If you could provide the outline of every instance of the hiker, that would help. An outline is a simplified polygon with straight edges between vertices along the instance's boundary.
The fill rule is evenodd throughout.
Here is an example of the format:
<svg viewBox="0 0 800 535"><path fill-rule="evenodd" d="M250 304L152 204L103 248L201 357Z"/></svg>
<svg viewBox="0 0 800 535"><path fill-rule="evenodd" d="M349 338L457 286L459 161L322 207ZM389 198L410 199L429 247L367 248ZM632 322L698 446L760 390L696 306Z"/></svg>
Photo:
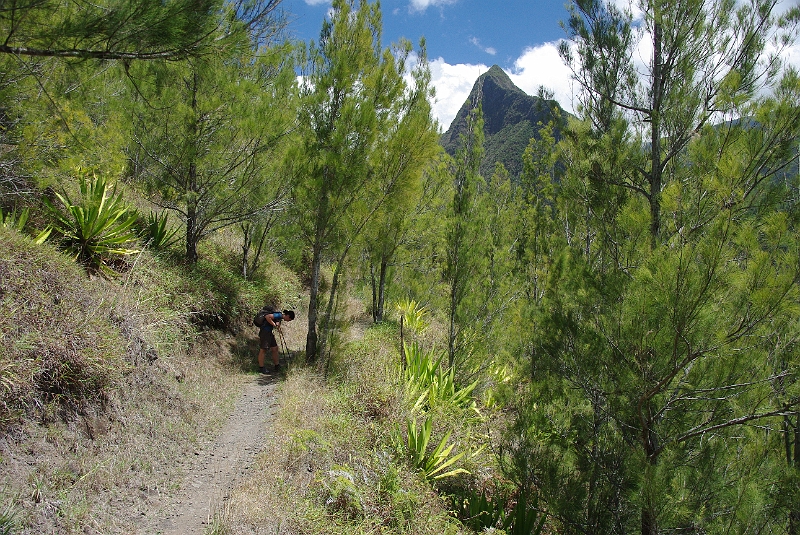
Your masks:
<svg viewBox="0 0 800 535"><path fill-rule="evenodd" d="M278 344L274 333L274 329L278 329L279 333L282 321L291 321L295 318L295 314L293 310L274 311L269 307L264 307L259 315L263 315L263 320L259 329L260 350L258 356L259 373L266 374L265 359L267 350L271 350L271 356L273 364L273 370L276 372L280 371Z"/></svg>

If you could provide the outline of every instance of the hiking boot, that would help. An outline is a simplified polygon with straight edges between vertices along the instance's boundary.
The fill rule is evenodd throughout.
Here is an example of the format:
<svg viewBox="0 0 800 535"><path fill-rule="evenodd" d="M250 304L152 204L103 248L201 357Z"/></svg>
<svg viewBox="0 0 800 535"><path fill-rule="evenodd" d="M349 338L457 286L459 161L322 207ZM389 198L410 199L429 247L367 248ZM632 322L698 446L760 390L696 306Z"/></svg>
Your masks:
<svg viewBox="0 0 800 535"><path fill-rule="evenodd" d="M261 366L260 368L259 366L259 373L262 374L267 374L266 368L265 366Z"/></svg>
<svg viewBox="0 0 800 535"><path fill-rule="evenodd" d="M273 370L275 373L279 373L281 370L281 365L279 364L277 364L273 366Z"/></svg>

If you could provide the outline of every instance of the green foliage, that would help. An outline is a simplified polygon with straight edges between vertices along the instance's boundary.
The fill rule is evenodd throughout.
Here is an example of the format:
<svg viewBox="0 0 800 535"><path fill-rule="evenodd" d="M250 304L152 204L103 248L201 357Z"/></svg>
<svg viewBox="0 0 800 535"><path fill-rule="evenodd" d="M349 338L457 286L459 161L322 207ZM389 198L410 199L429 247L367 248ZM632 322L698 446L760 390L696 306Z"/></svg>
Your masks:
<svg viewBox="0 0 800 535"><path fill-rule="evenodd" d="M12 535L17 532L16 510L13 506L13 504L7 503L2 511L0 511L0 535Z"/></svg>
<svg viewBox="0 0 800 535"><path fill-rule="evenodd" d="M213 42L209 35L219 3L215 0L203 0L202 2L178 1L166 4L147 2L113 2L103 5L73 3L63 4L56 2L20 2L4 10L0 18L0 25L5 33L3 37L8 54L90 59L180 59L207 49Z"/></svg>
<svg viewBox="0 0 800 535"><path fill-rule="evenodd" d="M480 494L469 488L465 493L451 496L452 506L457 516L466 525L478 533L490 528L495 528L502 524L504 519L507 500L501 497L488 495L484 489Z"/></svg>
<svg viewBox="0 0 800 535"><path fill-rule="evenodd" d="M131 228L136 223L136 214L125 205L122 194L118 194L116 185L103 176L89 176L84 173L79 176L80 198L74 202L66 192L55 195L63 206L63 211L55 207L49 200L45 199L46 205L53 220L49 229L59 236L59 243L72 254L74 259L83 265L91 273L99 272L105 275L116 275L110 264L117 256L134 254L138 251L129 247L137 239Z"/></svg>
<svg viewBox="0 0 800 535"><path fill-rule="evenodd" d="M529 495L526 491L522 491L517 497L517 501L510 514L506 515L503 520L503 526L508 535L539 535L542 533L546 516L538 510L538 499L529 504Z"/></svg>
<svg viewBox="0 0 800 535"><path fill-rule="evenodd" d="M357 520L363 518L364 514L364 505L359 494L359 489L355 486L353 470L348 467L335 465L328 472L327 477L324 482L325 492L325 504L329 511L336 514L340 514L351 520Z"/></svg>
<svg viewBox="0 0 800 535"><path fill-rule="evenodd" d="M168 248L175 243L175 236L178 230L177 228L168 229L168 214L164 212L157 214L150 212L140 234L146 246L155 250Z"/></svg>
<svg viewBox="0 0 800 535"><path fill-rule="evenodd" d="M632 58L642 45L637 21L610 2L582 0L573 3L568 28L574 45L561 47L584 91L580 96L583 121L573 121L555 153L543 143L530 143L522 186L526 213L519 266L530 307L519 307L519 326L528 325L520 353L529 358L517 380L522 399L512 401L517 419L504 444L509 477L537 490L566 533L659 533L667 531L784 531L798 509L770 503L770 488L789 488L779 461L787 453L751 429L770 429L767 435L784 433L779 417L797 404L780 390L797 388L795 348L798 338L797 315L798 242L796 225L782 181L797 143L800 92L791 70L780 83L776 71L758 71L768 56L761 35L795 31L796 26L781 27L769 1L737 6L729 2L653 2L643 5L652 54L643 76ZM764 82L769 96L756 97ZM555 154L564 162L553 166Z"/></svg>
<svg viewBox="0 0 800 535"><path fill-rule="evenodd" d="M420 172L425 166L425 154L434 154L436 137L427 102L429 75L427 62L423 60L412 74L417 86L410 88L404 78L412 47L406 40L391 49L380 50L381 18L379 5L362 0L334 0L330 19L324 22L319 41L301 52L306 73L301 88L299 125L302 141L292 156L294 182L292 207L298 227L298 235L306 242L311 259L309 314L306 354L311 361L320 356L335 323L336 296L351 247L364 233L372 219L380 217L389 222L402 212L393 210L378 214L389 203L403 206L405 192L416 190ZM330 290L325 297L320 290L322 263L329 258L334 270ZM409 152L420 158L405 159ZM327 307L321 311L323 298L327 300ZM388 263L388 255L377 254L383 258ZM378 248L387 243L379 240Z"/></svg>
<svg viewBox="0 0 800 535"><path fill-rule="evenodd" d="M488 246L482 219L473 216L480 211L480 188L484 182L479 173L479 167L483 157L483 114L479 103L475 102L468 115L466 131L460 135L460 146L453 161L452 171L454 184L452 204L448 212L446 248L445 280L449 287L448 318L448 362L451 368L457 365L456 358L468 355L466 339L473 330L475 319L483 312L482 282L486 280L486 262Z"/></svg>
<svg viewBox="0 0 800 535"><path fill-rule="evenodd" d="M411 459L412 466L427 479L440 479L453 476L462 473L467 473L465 469L459 468L443 472L447 468L457 461L464 455L463 451L455 455L449 456L455 444L446 445L451 433L446 433L432 451L427 451L431 435L433 415L428 414L424 423L418 431L415 418L409 419L407 423L407 438L406 447Z"/></svg>
<svg viewBox="0 0 800 535"><path fill-rule="evenodd" d="M521 491L516 497L515 501L498 495L494 496L488 495L485 490L479 494L473 490L469 490L461 494L451 496L453 507L458 517L469 527L477 532L500 527L509 535L539 535L543 532L546 516L538 508L538 499L529 504L527 492Z"/></svg>
<svg viewBox="0 0 800 535"><path fill-rule="evenodd" d="M429 314L428 308L412 299L404 299L396 303L396 309L402 318L403 324L419 335L423 334L425 330L429 327L429 322L425 319Z"/></svg>
<svg viewBox="0 0 800 535"><path fill-rule="evenodd" d="M16 209L9 213L3 214L2 208L0 211L0 225L1 225L8 229L14 229L19 232L23 232L29 216L29 209L25 207L18 215Z"/></svg>
<svg viewBox="0 0 800 535"><path fill-rule="evenodd" d="M183 235L187 260L191 263L198 262L197 245L217 231L252 219L278 207L285 190L282 165L286 148L293 139L289 134L294 116L294 77L289 46L273 46L256 53L256 47L241 46L242 35L238 31L219 36L220 50L194 62L136 65L136 75L147 79L140 89L148 99L144 102L131 102L132 111L138 119L133 130L130 151L137 154L139 165L131 170L134 179L143 185L146 194L153 203L169 211L185 224Z"/></svg>
<svg viewBox="0 0 800 535"><path fill-rule="evenodd" d="M424 351L419 343L414 342L410 345L404 345L405 368L403 374L407 390L413 399L416 399L415 407L434 407L445 404L464 409L470 408L474 409L475 403L471 395L478 383L477 380L469 385L461 388L456 385L455 378L455 369L449 368L446 372L441 362L447 354L441 353L437 356L435 351Z"/></svg>

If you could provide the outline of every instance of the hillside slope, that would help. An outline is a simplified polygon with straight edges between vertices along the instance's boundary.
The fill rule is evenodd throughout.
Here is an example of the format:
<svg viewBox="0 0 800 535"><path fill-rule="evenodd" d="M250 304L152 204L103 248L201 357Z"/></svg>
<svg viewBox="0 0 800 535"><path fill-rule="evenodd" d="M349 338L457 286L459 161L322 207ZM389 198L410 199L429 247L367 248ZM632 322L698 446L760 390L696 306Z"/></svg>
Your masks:
<svg viewBox="0 0 800 535"><path fill-rule="evenodd" d="M227 332L204 328L192 320L221 316L223 310L243 309L244 304L225 306L220 275L215 278L209 265L191 275L182 264L143 252L119 280L89 279L82 269L50 245L38 246L17 232L0 227L0 480L0 532L9 528L11 533L135 533L143 516L172 500L188 467L186 456L210 440L225 421L252 370L254 349L247 331L234 335L244 318L227 317ZM227 286L234 302L247 300Z"/></svg>

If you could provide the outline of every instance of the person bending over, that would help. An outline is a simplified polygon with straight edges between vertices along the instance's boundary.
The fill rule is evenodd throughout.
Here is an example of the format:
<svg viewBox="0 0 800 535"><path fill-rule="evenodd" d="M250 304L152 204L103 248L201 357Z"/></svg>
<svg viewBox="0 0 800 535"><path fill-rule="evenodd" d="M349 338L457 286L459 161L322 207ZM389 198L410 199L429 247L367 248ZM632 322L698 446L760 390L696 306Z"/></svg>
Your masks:
<svg viewBox="0 0 800 535"><path fill-rule="evenodd" d="M295 317L294 311L290 310L283 310L282 312L276 311L266 313L264 320L259 330L260 350L258 356L258 360L259 370L262 374L266 373L265 363L266 353L269 349L273 365L273 370L276 372L280 371L280 365L278 348L278 344L274 332L276 329L280 332L280 326L283 321L292 321Z"/></svg>

